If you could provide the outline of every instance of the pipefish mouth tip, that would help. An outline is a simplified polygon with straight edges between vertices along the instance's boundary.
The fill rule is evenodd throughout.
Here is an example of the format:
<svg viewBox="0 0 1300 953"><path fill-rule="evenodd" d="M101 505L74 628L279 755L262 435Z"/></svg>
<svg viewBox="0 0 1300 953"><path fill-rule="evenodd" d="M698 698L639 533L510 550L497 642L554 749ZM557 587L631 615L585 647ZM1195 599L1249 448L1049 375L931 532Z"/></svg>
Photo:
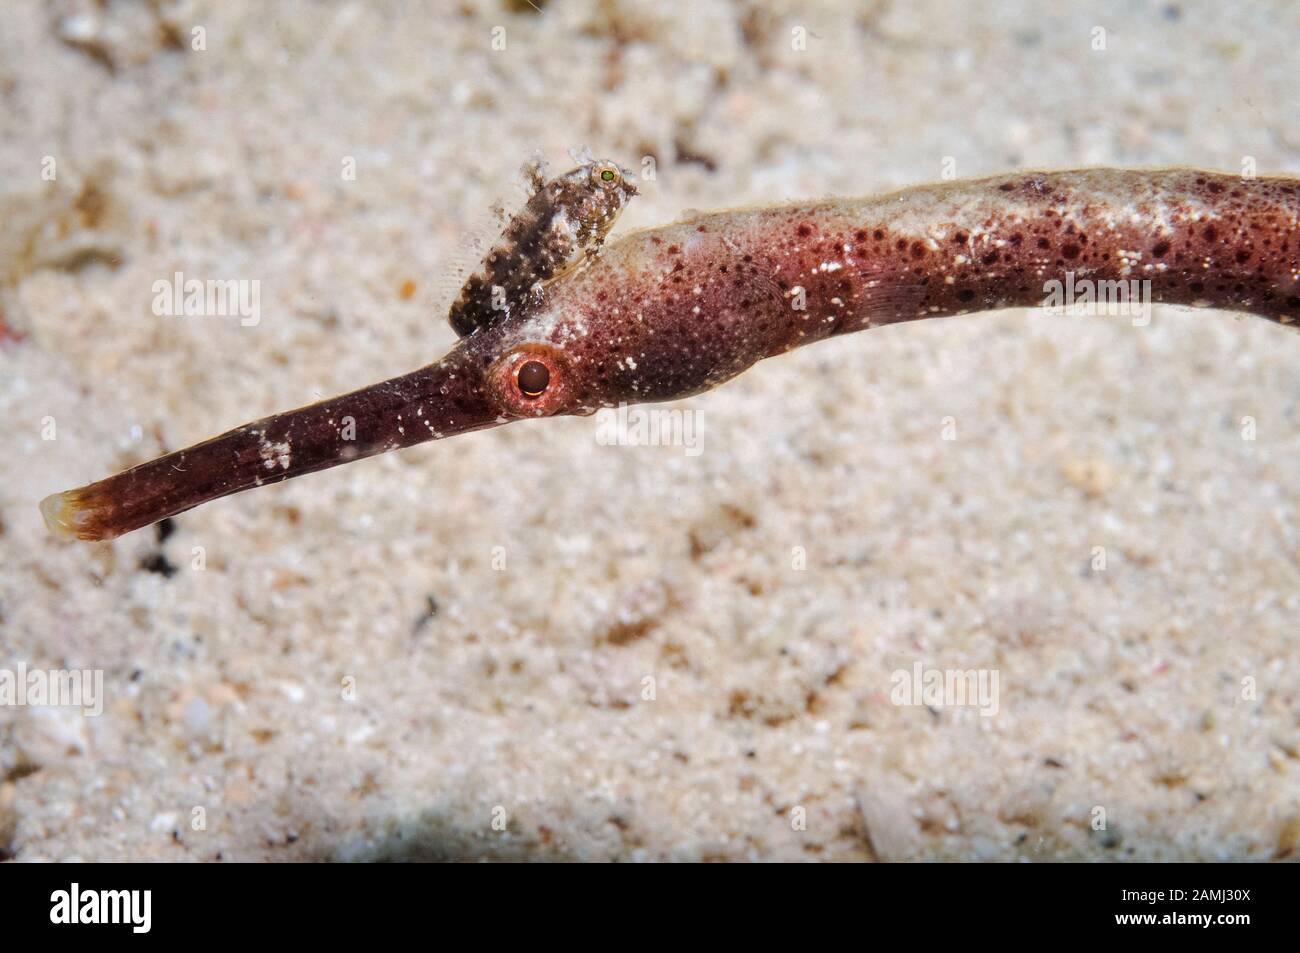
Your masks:
<svg viewBox="0 0 1300 953"><path fill-rule="evenodd" d="M44 498L39 504L40 510L48 530L57 538L69 540L98 540L106 537L91 528L89 524L93 514L80 497L76 490L53 494Z"/></svg>

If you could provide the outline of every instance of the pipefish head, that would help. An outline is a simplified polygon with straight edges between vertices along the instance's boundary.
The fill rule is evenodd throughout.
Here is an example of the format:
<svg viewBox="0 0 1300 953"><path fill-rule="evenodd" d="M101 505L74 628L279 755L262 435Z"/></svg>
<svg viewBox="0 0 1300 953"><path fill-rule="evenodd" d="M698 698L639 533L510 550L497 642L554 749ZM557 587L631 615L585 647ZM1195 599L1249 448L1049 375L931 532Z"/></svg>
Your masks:
<svg viewBox="0 0 1300 953"><path fill-rule="evenodd" d="M510 419L564 415L588 415L603 407L672 397L687 384L678 374L694 370L696 357L706 360L708 356L683 354L671 335L657 336L628 310L603 308L592 293L588 274L598 286L604 271L598 264L593 270L556 283L554 299L546 301L524 321L482 338L483 387L502 417Z"/></svg>
<svg viewBox="0 0 1300 953"><path fill-rule="evenodd" d="M476 366L482 369L482 388L500 418L511 419L590 414L603 404L603 375L593 361L592 340L586 336L586 325L581 321L571 320L572 311L543 305L527 320L518 324L497 326L462 343L474 349Z"/></svg>

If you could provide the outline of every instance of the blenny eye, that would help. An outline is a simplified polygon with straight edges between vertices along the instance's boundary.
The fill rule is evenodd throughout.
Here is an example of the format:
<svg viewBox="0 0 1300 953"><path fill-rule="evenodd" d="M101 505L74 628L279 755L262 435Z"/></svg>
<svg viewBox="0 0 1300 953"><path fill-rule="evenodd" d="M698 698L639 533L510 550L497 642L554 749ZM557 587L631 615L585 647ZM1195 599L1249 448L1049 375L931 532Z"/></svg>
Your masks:
<svg viewBox="0 0 1300 953"><path fill-rule="evenodd" d="M611 163L602 163L593 168L593 176L601 186L607 188L615 186L622 178L620 170Z"/></svg>
<svg viewBox="0 0 1300 953"><path fill-rule="evenodd" d="M527 361L520 366L517 375L517 381L520 392L526 397L532 399L539 397L544 393L550 382L550 372L546 365L538 361Z"/></svg>

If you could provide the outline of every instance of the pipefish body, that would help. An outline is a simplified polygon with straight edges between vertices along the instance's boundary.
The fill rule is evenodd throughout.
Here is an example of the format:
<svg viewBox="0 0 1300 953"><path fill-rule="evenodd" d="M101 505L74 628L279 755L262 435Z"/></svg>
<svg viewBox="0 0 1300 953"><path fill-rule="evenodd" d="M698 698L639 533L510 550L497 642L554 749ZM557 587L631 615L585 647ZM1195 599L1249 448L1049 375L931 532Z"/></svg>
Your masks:
<svg viewBox="0 0 1300 953"><path fill-rule="evenodd" d="M406 375L247 425L84 487L53 495L40 504L48 526L57 534L87 540L109 539L222 496L395 449L531 417L592 413L600 407L677 399L711 389L767 357L850 332L906 321L1042 304L1055 288L1093 283L1143 281L1151 301L1250 313L1288 325L1300 322L1300 179L1285 176L1248 178L1187 168L1029 172L922 186L879 197L715 212L621 237L579 269L550 284L530 304L476 325L440 361Z"/></svg>

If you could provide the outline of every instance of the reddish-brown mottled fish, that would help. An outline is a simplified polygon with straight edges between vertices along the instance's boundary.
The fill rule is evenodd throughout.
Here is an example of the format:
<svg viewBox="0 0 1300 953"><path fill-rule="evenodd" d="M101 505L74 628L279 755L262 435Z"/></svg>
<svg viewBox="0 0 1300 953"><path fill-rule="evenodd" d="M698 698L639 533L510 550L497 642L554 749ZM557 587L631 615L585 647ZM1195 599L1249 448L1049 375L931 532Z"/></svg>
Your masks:
<svg viewBox="0 0 1300 953"><path fill-rule="evenodd" d="M590 413L603 406L670 400L712 389L760 360L808 343L879 325L1009 307L1041 305L1063 288L1104 288L1135 281L1147 301L1246 312L1289 325L1300 321L1300 180L1290 177L1244 178L1189 169L1032 172L915 188L882 197L719 212L635 233L611 244L587 267L550 284L535 301L501 319L477 325L441 361L405 376L250 424L96 483L49 497L41 507L54 532L79 539L108 539L225 495L400 447L530 417Z"/></svg>

